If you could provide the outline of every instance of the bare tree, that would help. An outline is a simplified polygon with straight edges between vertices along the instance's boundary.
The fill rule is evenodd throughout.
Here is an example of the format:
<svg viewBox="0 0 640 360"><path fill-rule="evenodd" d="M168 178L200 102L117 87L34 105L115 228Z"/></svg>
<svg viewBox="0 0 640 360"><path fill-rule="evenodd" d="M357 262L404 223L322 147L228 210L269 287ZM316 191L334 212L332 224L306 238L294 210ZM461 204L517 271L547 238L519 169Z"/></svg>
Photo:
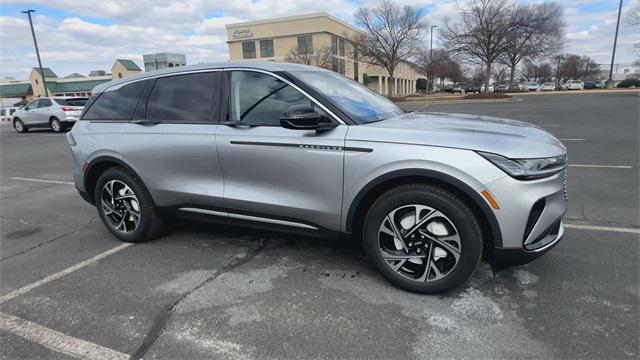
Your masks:
<svg viewBox="0 0 640 360"><path fill-rule="evenodd" d="M431 57L429 49L422 48L417 57L418 67L425 73L439 78L441 86L444 82L444 79L447 78L455 82L459 82L463 77L461 66L457 61L451 58L449 52L445 49L433 49L433 53Z"/></svg>
<svg viewBox="0 0 640 360"><path fill-rule="evenodd" d="M597 76L600 72L599 64L596 63L586 56L582 56L573 54L569 54L561 59L558 67L557 76L565 82L570 79L586 79Z"/></svg>
<svg viewBox="0 0 640 360"><path fill-rule="evenodd" d="M312 53L306 52L301 52L297 46L293 49L285 56L284 61L293 63L297 63L307 65L311 65L328 69L332 69L332 55L331 48L327 46L324 46L318 49L314 49Z"/></svg>
<svg viewBox="0 0 640 360"><path fill-rule="evenodd" d="M541 3L537 4L520 4L515 6L510 15L512 27L510 31L506 33L506 47L504 53L497 60L510 67L509 86L514 87L515 72L519 63L525 58L538 59L551 55L563 46L565 39L565 25L563 21L562 7L557 3Z"/></svg>
<svg viewBox="0 0 640 360"><path fill-rule="evenodd" d="M503 65L499 65L495 70L493 73L493 78L496 84L499 84L504 83L507 79L507 68Z"/></svg>
<svg viewBox="0 0 640 360"><path fill-rule="evenodd" d="M465 56L467 60L485 66L484 81L490 82L492 66L505 51L508 45L507 36L514 26L510 15L513 10L513 4L508 0L468 0L460 5L460 21L453 24L446 18L440 35L449 51L455 54ZM485 91L489 90L487 85Z"/></svg>
<svg viewBox="0 0 640 360"><path fill-rule="evenodd" d="M628 23L633 27L637 29L640 29L640 3L637 3L630 11L627 18ZM635 42L634 45L636 52L636 53L640 54L640 42ZM640 58L639 58L632 64L636 66L640 66Z"/></svg>
<svg viewBox="0 0 640 360"><path fill-rule="evenodd" d="M375 8L371 9L364 7L359 8L355 14L356 23L364 29L364 34L352 40L363 60L371 64L379 66L387 70L390 78L393 82L396 68L400 62L413 57L419 44L423 39L424 33L427 25L422 12L410 6L402 7L388 0L382 0ZM392 94L395 89L392 86Z"/></svg>

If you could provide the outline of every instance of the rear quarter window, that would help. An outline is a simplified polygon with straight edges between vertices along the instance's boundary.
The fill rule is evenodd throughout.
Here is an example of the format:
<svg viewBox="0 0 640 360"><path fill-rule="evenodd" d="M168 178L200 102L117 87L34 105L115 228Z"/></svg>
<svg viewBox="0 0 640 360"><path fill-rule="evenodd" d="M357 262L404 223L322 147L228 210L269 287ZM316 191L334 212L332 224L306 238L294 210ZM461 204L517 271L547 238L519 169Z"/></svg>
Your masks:
<svg viewBox="0 0 640 360"><path fill-rule="evenodd" d="M219 72L203 72L158 78L149 96L146 109L146 118L155 121L180 122L211 122L219 111L219 83L220 79Z"/></svg>
<svg viewBox="0 0 640 360"><path fill-rule="evenodd" d="M130 120L146 85L147 81L140 81L123 86L117 90L109 91L98 94L96 98L93 97L89 102L88 108L82 118L84 120Z"/></svg>

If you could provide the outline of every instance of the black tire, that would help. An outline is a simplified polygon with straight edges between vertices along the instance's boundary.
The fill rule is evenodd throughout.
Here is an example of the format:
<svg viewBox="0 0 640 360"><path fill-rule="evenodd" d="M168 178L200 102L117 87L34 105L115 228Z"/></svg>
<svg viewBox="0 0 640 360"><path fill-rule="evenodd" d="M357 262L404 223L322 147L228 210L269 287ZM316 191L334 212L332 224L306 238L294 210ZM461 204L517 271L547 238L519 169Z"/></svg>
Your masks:
<svg viewBox="0 0 640 360"><path fill-rule="evenodd" d="M94 198L99 215L107 229L116 237L125 242L142 242L154 239L159 235L162 229L162 219L153 202L151 197L142 184L141 180L133 176L123 168L117 167L113 167L108 169L99 176L94 191ZM126 233L117 230L106 217L105 212L101 203L102 196L101 196L104 185L111 180L116 180L125 184L134 192L137 199L140 213L140 219L137 228L133 231Z"/></svg>
<svg viewBox="0 0 640 360"><path fill-rule="evenodd" d="M17 119L14 119L13 124L14 129L19 133L24 133L28 131L28 129L24 124L19 118L15 118Z"/></svg>
<svg viewBox="0 0 640 360"><path fill-rule="evenodd" d="M50 127L52 130L53 131L57 133L60 133L64 131L64 126L60 120L58 118L54 117L50 119Z"/></svg>
<svg viewBox="0 0 640 360"><path fill-rule="evenodd" d="M388 280L397 287L413 292L424 294L436 294L454 289L466 283L478 267L483 251L483 240L480 225L470 208L456 195L438 186L425 184L409 184L394 188L386 192L375 201L369 210L364 222L363 235L364 246L369 262ZM383 259L379 241L379 228L386 217L392 210L411 204L418 204L425 205L439 211L447 217L456 228L460 240L461 250L458 262L443 278L427 282L408 279L392 269L388 263Z"/></svg>

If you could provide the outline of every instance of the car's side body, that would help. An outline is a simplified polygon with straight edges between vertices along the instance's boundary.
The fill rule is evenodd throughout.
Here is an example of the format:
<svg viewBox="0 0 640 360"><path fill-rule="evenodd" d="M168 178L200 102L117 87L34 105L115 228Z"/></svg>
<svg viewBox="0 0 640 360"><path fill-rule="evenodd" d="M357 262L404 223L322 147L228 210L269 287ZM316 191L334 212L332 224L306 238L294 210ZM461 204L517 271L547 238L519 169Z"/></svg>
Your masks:
<svg viewBox="0 0 640 360"><path fill-rule="evenodd" d="M566 150L562 144L543 130L513 121L491 118L441 114L407 114L394 119L357 126L337 105L289 74L309 68L291 64L235 62L190 67L154 72L112 82L94 89L95 98L139 82L141 91L130 119L80 120L67 136L72 148L75 184L85 200L95 204L95 182L101 171L111 166L120 166L142 180L155 206L187 216L254 222L265 225L316 234L350 234L359 232L367 210L377 195L391 187L410 182L437 183L465 199L478 217L486 236L488 255L496 267L530 260L545 252L562 238L563 227L561 219L566 209L564 171L539 180L521 181L511 177L480 155L478 151L501 154L510 158L544 157L565 155ZM230 121L229 83L233 72L256 73L276 78L304 96L328 116L335 126L329 131L307 131L286 129L278 126L240 126ZM144 118L159 79L188 74L210 74L213 88L223 90L214 97L213 117L207 121L148 121ZM541 210L532 218L532 208L541 203ZM487 199L489 193L500 204L498 208ZM518 256L500 257L509 252L517 252Z"/></svg>
<svg viewBox="0 0 640 360"><path fill-rule="evenodd" d="M566 84L567 91L568 90L583 90L585 87L585 85L583 81L581 80L569 80Z"/></svg>

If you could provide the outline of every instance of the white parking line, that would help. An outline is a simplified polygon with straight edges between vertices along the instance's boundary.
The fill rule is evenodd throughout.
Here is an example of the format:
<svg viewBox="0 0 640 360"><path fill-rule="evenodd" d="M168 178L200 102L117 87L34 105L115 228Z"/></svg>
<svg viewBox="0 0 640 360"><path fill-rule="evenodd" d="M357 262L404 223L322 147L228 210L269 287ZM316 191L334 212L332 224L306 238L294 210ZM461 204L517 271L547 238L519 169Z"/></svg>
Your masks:
<svg viewBox="0 0 640 360"><path fill-rule="evenodd" d="M31 178L15 177L11 177L10 180L17 180L24 181L39 182L46 183L59 184L74 185L74 182L62 181L57 180L41 179Z"/></svg>
<svg viewBox="0 0 640 360"><path fill-rule="evenodd" d="M569 167L584 168L604 168L625 169L633 169L633 167L632 166L620 165L595 165L575 164L570 164Z"/></svg>
<svg viewBox="0 0 640 360"><path fill-rule="evenodd" d="M617 232L624 233L629 233L640 234L640 229L634 228L613 227L599 226L582 225L574 224L566 224L565 222L565 227L568 228L588 230L599 231Z"/></svg>
<svg viewBox="0 0 640 360"><path fill-rule="evenodd" d="M0 313L0 330L6 331L53 350L76 358L85 359L129 359L129 355L109 348L67 335L58 331L48 328L18 317L3 313Z"/></svg>
<svg viewBox="0 0 640 360"><path fill-rule="evenodd" d="M89 259L72 266L61 271L45 277L37 281L8 293L0 297L0 304L1 304L9 300L26 293L36 288L58 279L82 268L95 263L117 252L127 248L133 245L132 243L125 243L99 254Z"/></svg>

